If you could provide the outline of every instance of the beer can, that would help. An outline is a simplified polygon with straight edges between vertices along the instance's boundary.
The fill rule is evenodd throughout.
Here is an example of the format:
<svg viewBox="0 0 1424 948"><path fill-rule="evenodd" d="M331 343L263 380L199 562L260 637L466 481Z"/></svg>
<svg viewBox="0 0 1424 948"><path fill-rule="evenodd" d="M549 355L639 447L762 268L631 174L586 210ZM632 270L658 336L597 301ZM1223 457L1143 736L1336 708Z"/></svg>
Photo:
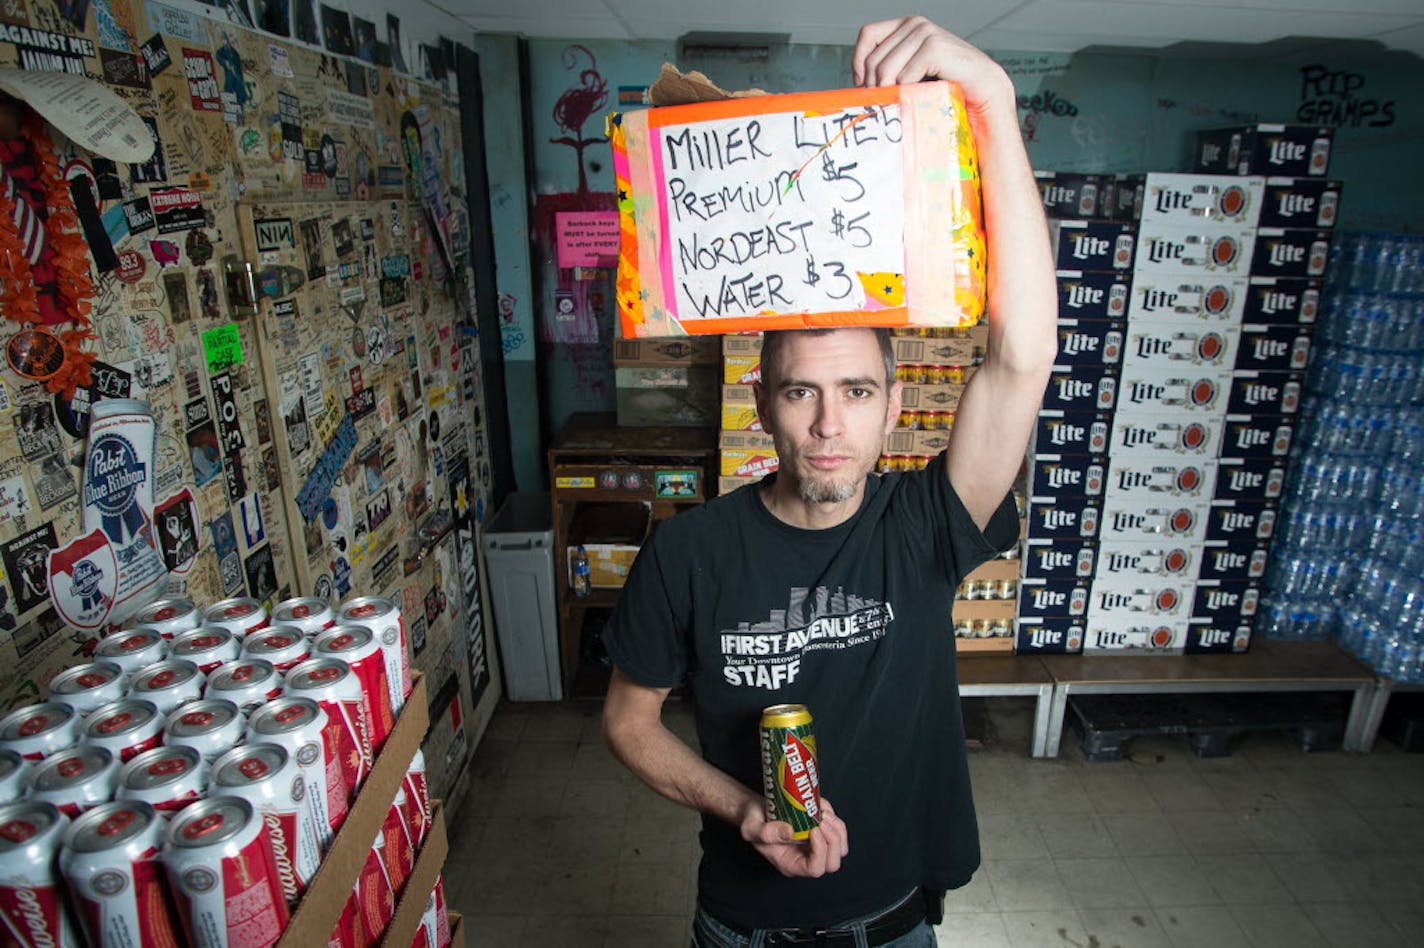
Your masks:
<svg viewBox="0 0 1424 948"><path fill-rule="evenodd" d="M152 702L142 699L125 698L97 708L86 720L81 733L81 744L102 747L108 750L123 764L143 752L160 745L163 726L163 717Z"/></svg>
<svg viewBox="0 0 1424 948"><path fill-rule="evenodd" d="M183 746L155 748L137 755L124 766L120 773L116 799L142 801L165 813L181 810L202 797L207 780L209 766L195 748Z"/></svg>
<svg viewBox="0 0 1424 948"><path fill-rule="evenodd" d="M71 819L92 808L113 798L118 782L120 764L116 757L104 747L80 746L54 755L37 764L30 779L26 798L51 803Z"/></svg>
<svg viewBox="0 0 1424 948"><path fill-rule="evenodd" d="M398 788L392 803L388 809L381 828L381 853L387 876L396 892L400 892L409 876L414 863L416 846L411 828L408 824L405 810L407 805L403 788Z"/></svg>
<svg viewBox="0 0 1424 948"><path fill-rule="evenodd" d="M396 895L392 882L386 872L385 865L380 852L380 833L368 853L357 883L358 904L361 910L361 923L366 944L378 944L394 914Z"/></svg>
<svg viewBox="0 0 1424 948"><path fill-rule="evenodd" d="M258 600L250 597L236 597L217 602L202 610L202 624L225 628L240 640L248 634L266 626L268 622L267 612Z"/></svg>
<svg viewBox="0 0 1424 948"><path fill-rule="evenodd" d="M763 709L760 725L763 784L768 820L789 822L795 839L805 840L821 820L819 780L811 715L803 704L782 704Z"/></svg>
<svg viewBox="0 0 1424 948"><path fill-rule="evenodd" d="M108 660L74 666L56 674L49 684L50 700L70 705L82 716L101 706L124 697L126 675L120 665Z"/></svg>
<svg viewBox="0 0 1424 948"><path fill-rule="evenodd" d="M201 616L199 610L192 601L184 599L160 599L141 609L133 618L133 627L147 627L158 631L165 638L170 639L176 635L197 627L201 624Z"/></svg>
<svg viewBox="0 0 1424 948"><path fill-rule="evenodd" d="M265 823L250 802L238 797L224 796L195 803L171 820L161 856L191 945L195 948L268 948L278 940L290 919Z"/></svg>
<svg viewBox="0 0 1424 948"><path fill-rule="evenodd" d="M163 741L166 746L187 746L196 749L205 761L212 762L238 745L245 735L247 722L238 706L229 700L209 698L183 705L168 715L163 728Z"/></svg>
<svg viewBox="0 0 1424 948"><path fill-rule="evenodd" d="M23 796L30 769L29 763L15 751L9 748L2 748L0 752L0 805L12 803L18 800Z"/></svg>
<svg viewBox="0 0 1424 948"><path fill-rule="evenodd" d="M356 751L342 727L329 727L328 714L317 702L307 697L285 696L262 706L252 713L247 723L247 740L251 743L271 742L282 745L301 768L316 825L318 840L324 852L346 817L353 789L347 783L342 755L354 755Z"/></svg>
<svg viewBox="0 0 1424 948"><path fill-rule="evenodd" d="M6 944L26 948L67 948L81 944L80 936L64 904L59 873L54 868L64 831L71 821L50 802L23 801L0 806L0 916Z"/></svg>
<svg viewBox="0 0 1424 948"><path fill-rule="evenodd" d="M409 642L403 615L394 600L378 597L358 597L349 600L342 605L338 615L340 622L358 624L373 630L381 647L386 667L392 714L397 716L412 688L412 677L409 659Z"/></svg>
<svg viewBox="0 0 1424 948"><path fill-rule="evenodd" d="M219 626L205 625L173 637L169 651L170 658L191 660L205 675L223 664L237 659L241 653L241 646L237 637L229 630Z"/></svg>
<svg viewBox="0 0 1424 948"><path fill-rule="evenodd" d="M353 884L352 888L335 925L326 942L326 948L366 948L367 944L361 922L358 884Z"/></svg>
<svg viewBox="0 0 1424 948"><path fill-rule="evenodd" d="M304 780L297 763L282 746L272 743L258 743L238 747L219 758L213 766L209 786L211 796L236 796L249 800L267 827L281 890L288 904L295 906L320 866L321 852Z"/></svg>
<svg viewBox="0 0 1424 948"><path fill-rule="evenodd" d="M240 658L215 668L208 678L204 695L208 697L229 700L235 704L246 714L282 693L284 682L282 674L268 660L255 658Z"/></svg>
<svg viewBox="0 0 1424 948"><path fill-rule="evenodd" d="M364 694L358 678L346 663L337 659L316 658L295 666L286 676L284 693L289 696L309 698L317 703L327 714L328 745L339 748L345 782L353 794L360 787L374 760L366 719L362 711Z"/></svg>
<svg viewBox="0 0 1424 948"><path fill-rule="evenodd" d="M373 759L378 754L394 724L387 678L385 658L374 631L366 626L338 624L317 636L313 643L314 656L335 658L348 664L360 682L363 694L361 709L366 721Z"/></svg>
<svg viewBox="0 0 1424 948"><path fill-rule="evenodd" d="M997 598L1004 600L1014 599L1017 595L1018 581L1014 579L1007 579L998 581L997 588Z"/></svg>
<svg viewBox="0 0 1424 948"><path fill-rule="evenodd" d="M148 804L137 801L115 801L98 806L71 823L64 833L58 863L90 945L96 948L167 948L180 944L179 922L173 913L159 856L167 826L164 817Z"/></svg>
<svg viewBox="0 0 1424 948"><path fill-rule="evenodd" d="M75 745L79 739L81 727L79 713L70 705L57 702L47 702L21 707L0 719L0 746L12 749L28 760L39 760Z"/></svg>
<svg viewBox="0 0 1424 948"><path fill-rule="evenodd" d="M201 698L206 677L193 661L185 659L167 659L137 670L130 681L128 696L153 702L160 714L165 715L185 703Z"/></svg>
<svg viewBox="0 0 1424 948"><path fill-rule="evenodd" d="M95 649L95 660L109 661L119 665L127 678L144 666L163 660L167 655L167 643L159 630L149 627L141 627L135 629L117 632L102 639Z"/></svg>
<svg viewBox="0 0 1424 948"><path fill-rule="evenodd" d="M429 898L413 943L412 948L448 948L451 943L451 934L442 876L438 876Z"/></svg>
<svg viewBox="0 0 1424 948"><path fill-rule="evenodd" d="M417 847L423 844L432 820L425 759L422 751L417 746L403 781L407 811L407 821L412 831Z"/></svg>
<svg viewBox="0 0 1424 948"><path fill-rule="evenodd" d="M290 624L273 624L250 635L243 642L242 651L243 657L264 659L271 662L278 671L284 672L310 657L311 651L310 642L300 627Z"/></svg>
<svg viewBox="0 0 1424 948"><path fill-rule="evenodd" d="M328 600L318 597L299 597L283 601L273 608L272 623L298 626L308 638L338 623L336 613Z"/></svg>

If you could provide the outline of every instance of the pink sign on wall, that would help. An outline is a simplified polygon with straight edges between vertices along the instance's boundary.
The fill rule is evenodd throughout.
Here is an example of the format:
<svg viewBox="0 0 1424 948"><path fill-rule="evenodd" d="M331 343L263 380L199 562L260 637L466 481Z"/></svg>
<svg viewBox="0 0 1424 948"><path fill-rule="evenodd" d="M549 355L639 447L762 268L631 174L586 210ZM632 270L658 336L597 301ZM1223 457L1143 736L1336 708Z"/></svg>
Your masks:
<svg viewBox="0 0 1424 948"><path fill-rule="evenodd" d="M555 213L555 228L558 266L565 269L577 267L617 267L620 238L618 211L577 211Z"/></svg>

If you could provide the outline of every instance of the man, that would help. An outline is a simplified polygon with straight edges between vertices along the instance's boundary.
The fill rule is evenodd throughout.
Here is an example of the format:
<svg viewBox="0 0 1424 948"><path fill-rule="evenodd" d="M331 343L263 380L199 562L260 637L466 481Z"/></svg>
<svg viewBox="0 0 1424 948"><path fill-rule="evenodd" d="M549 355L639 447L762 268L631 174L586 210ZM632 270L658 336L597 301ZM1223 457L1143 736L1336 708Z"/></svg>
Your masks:
<svg viewBox="0 0 1424 948"><path fill-rule="evenodd" d="M606 637L615 668L604 712L604 733L613 752L654 790L704 814L694 945L739 948L778 945L931 945L942 891L966 884L979 863L979 850L955 676L950 600L961 576L1017 540L1018 524L1009 490L1017 474L1055 353L1056 291L1042 208L1018 129L1013 86L1004 71L978 50L920 17L872 23L861 30L852 59L856 82L888 86L938 77L958 82L965 95L980 156L988 242L990 334L985 361L964 391L948 449L923 472L879 477L870 474L899 410L900 388L885 333L862 329L766 334L757 396L760 419L776 443L781 469L772 477L665 522L639 556ZM789 825L766 820L761 793L757 727L762 708L780 703L805 703L814 717L824 803L823 821L804 843L791 841ZM662 726L659 713L670 688L686 682L694 700L702 757Z"/></svg>

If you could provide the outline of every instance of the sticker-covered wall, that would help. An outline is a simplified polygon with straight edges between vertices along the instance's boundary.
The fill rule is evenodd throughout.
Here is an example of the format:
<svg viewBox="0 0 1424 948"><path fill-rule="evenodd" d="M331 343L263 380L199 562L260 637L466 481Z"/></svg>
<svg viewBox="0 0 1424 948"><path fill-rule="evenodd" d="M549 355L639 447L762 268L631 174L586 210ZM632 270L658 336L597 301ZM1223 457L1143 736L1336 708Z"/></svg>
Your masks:
<svg viewBox="0 0 1424 948"><path fill-rule="evenodd" d="M0 157L6 176L3 291L8 305L23 296L23 255L38 287L38 306L5 306L6 365L0 371L0 668L0 708L36 700L55 671L86 659L103 630L157 596L182 596L203 604L238 595L270 604L293 595L386 596L401 609L415 667L427 673L432 727L425 747L432 780L448 791L474 744L475 709L494 700L478 572L477 529L489 483L483 416L458 105L444 83L413 80L398 57L417 54L432 77L444 57L438 44L396 42L387 25L314 3L317 46L292 41L314 35L300 8L280 23L259 3L257 30L161 2L30 0L0 4L0 77L67 71L120 95L156 146L141 164L105 159L38 120L32 106L5 96L0 110ZM142 400L151 413L108 417L121 398ZM87 381L70 371L92 358Z"/></svg>

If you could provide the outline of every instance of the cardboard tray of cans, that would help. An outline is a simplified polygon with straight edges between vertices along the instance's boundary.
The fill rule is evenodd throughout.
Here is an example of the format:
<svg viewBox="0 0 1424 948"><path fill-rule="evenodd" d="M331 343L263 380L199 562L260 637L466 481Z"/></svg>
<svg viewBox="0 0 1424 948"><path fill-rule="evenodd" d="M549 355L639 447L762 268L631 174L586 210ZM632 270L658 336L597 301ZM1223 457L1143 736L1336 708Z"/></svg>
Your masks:
<svg viewBox="0 0 1424 948"><path fill-rule="evenodd" d="M429 728L427 687L423 673L413 672L412 689L378 757L350 807L347 818L335 836L321 864L278 943L276 948L306 948L326 944L340 917L414 755ZM432 826L398 904L397 914L388 928L384 943L408 948L447 849L443 818L432 804ZM426 888L419 895L420 907L402 942L394 937L400 933L396 926L402 919L399 908L406 900L405 893L415 893L422 864L435 860Z"/></svg>
<svg viewBox="0 0 1424 948"><path fill-rule="evenodd" d="M431 801L431 824L425 840L416 858L410 874L398 898L393 916L381 940L381 948L410 948L416 931L421 923L430 895L441 872L448 852L448 842L442 801Z"/></svg>
<svg viewBox="0 0 1424 948"><path fill-rule="evenodd" d="M447 913L451 936L451 941L450 948L466 948L463 926L463 916L457 912L452 911Z"/></svg>

